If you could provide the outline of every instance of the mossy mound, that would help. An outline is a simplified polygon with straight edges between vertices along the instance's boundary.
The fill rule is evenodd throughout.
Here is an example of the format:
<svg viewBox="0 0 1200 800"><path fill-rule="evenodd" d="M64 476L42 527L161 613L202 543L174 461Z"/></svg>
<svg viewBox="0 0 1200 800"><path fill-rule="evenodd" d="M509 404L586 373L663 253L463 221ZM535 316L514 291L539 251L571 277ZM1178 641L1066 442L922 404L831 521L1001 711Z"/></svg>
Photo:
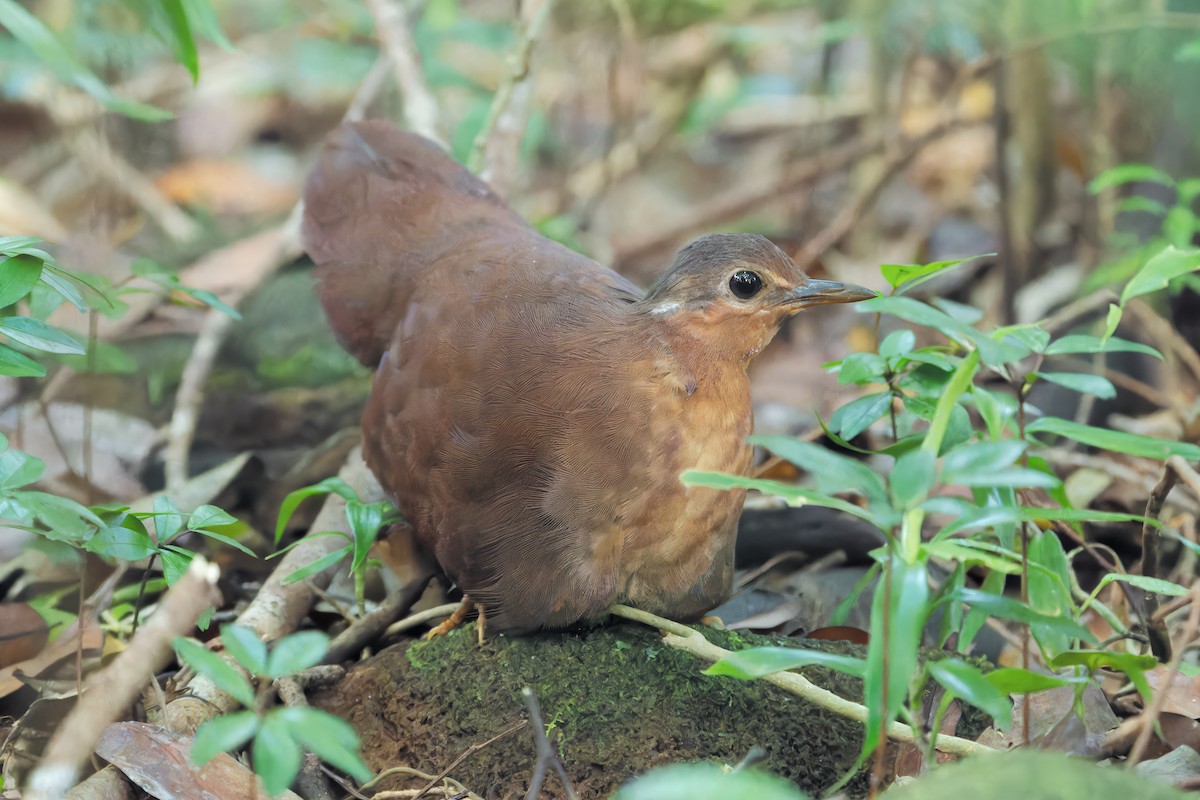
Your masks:
<svg viewBox="0 0 1200 800"><path fill-rule="evenodd" d="M768 753L764 768L788 778L815 796L834 783L855 763L862 740L861 726L765 683L706 676L703 664L691 655L666 646L656 632L628 623L583 631L523 637L493 637L479 647L473 625L462 627L443 638L393 646L356 666L338 686L317 698L318 704L350 721L360 733L367 762L378 771L401 765L437 774L474 745L482 744L524 718L520 688L531 686L540 698L548 729L578 793L584 798L604 798L630 778L662 763L699 759L735 764L757 745ZM475 752L451 770L450 775L481 795L500 798L523 797L535 756L530 730L521 729ZM860 681L814 666L803 671L813 681L848 698L861 698ZM728 649L796 642L702 628L708 638ZM861 652L852 646L811 640L805 647ZM377 788L412 788L422 784L408 777L381 784ZM848 788L855 797L866 793L865 776L857 776ZM557 783L550 777L544 797L557 796Z"/></svg>

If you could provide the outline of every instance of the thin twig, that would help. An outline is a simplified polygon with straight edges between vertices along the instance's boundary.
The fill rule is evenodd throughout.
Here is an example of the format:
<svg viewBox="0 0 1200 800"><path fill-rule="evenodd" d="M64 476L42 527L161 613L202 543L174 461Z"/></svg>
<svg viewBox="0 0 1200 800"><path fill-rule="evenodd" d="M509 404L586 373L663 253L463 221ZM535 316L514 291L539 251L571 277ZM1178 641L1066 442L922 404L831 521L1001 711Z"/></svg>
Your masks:
<svg viewBox="0 0 1200 800"><path fill-rule="evenodd" d="M528 115L531 89L528 82L533 49L554 5L554 0L521 0L521 17L527 21L522 30L516 49L510 56L510 70L497 88L485 123L474 140L467 166L504 194L510 187Z"/></svg>
<svg viewBox="0 0 1200 800"><path fill-rule="evenodd" d="M362 81L343 117L343 122L355 122L363 119L369 107L380 91L389 72L390 62L386 55L379 55Z"/></svg>
<svg viewBox="0 0 1200 800"><path fill-rule="evenodd" d="M561 760L548 740L540 705L535 692L529 687L523 687L522 694L527 708L536 746L536 762L524 800L536 800L540 793L547 770L553 766L565 795L568 800L578 800Z"/></svg>
<svg viewBox="0 0 1200 800"><path fill-rule="evenodd" d="M482 743L472 744L461 754L444 770L436 776L419 792L414 796L413 800L418 800L433 788L440 781L446 778L448 774L472 755L519 730L527 724L525 720L522 720Z"/></svg>
<svg viewBox="0 0 1200 800"><path fill-rule="evenodd" d="M1141 534L1142 554L1141 575L1155 578L1160 577L1160 569L1158 544L1159 538L1158 530L1151 525L1151 520L1157 521L1165 501L1178 479L1176 472L1169 463L1164 465L1161 478L1149 495L1146 504ZM1159 601L1158 594L1146 591L1141 611L1146 626L1152 654L1161 662L1171 659L1171 644L1164 620L1156 617Z"/></svg>
<svg viewBox="0 0 1200 800"><path fill-rule="evenodd" d="M177 242L193 240L201 230L195 221L160 192L155 185L111 147L96 131L89 127L68 129L64 138L68 148L77 159L123 194L133 200L160 229Z"/></svg>
<svg viewBox="0 0 1200 800"><path fill-rule="evenodd" d="M1168 458L1166 462L1181 482L1185 484L1195 495L1198 500L1200 500L1200 474L1185 460L1181 456L1173 455Z"/></svg>
<svg viewBox="0 0 1200 800"><path fill-rule="evenodd" d="M440 113L438 105L426 82L420 63L420 57L413 39L404 10L393 0L365 0L375 21L377 37L391 64L394 78L404 100L404 121L407 128L443 145L445 140L440 131Z"/></svg>
<svg viewBox="0 0 1200 800"><path fill-rule="evenodd" d="M704 660L715 662L733 653L711 643L699 632L685 625L627 606L618 604L608 608L611 614L655 628L664 633L664 642ZM869 711L862 704L851 701L814 684L796 672L781 672L763 677L764 680L821 707L845 717L865 724ZM940 752L962 755L997 752L994 748L970 740L948 735L938 735L935 748ZM910 726L894 720L886 729L890 739L914 743L919 741L919 736Z"/></svg>
<svg viewBox="0 0 1200 800"><path fill-rule="evenodd" d="M633 261L652 254L667 246L672 246L690 234L742 216L765 203L797 192L829 174L845 168L876 152L884 146L884 136L878 135L855 140L812 156L790 166L774 181L744 189L719 193L714 199L692 210L685 219L675 224L657 227L652 234L640 239L617 243L618 251L615 260L619 262Z"/></svg>
<svg viewBox="0 0 1200 800"><path fill-rule="evenodd" d="M55 731L37 768L29 778L24 790L24 797L34 800L57 800L75 783L81 766L87 761L97 740L106 726L125 712L141 690L169 660L173 639L191 631L204 610L222 601L216 585L220 570L197 555L183 578L168 591L154 616L108 665L88 678L76 704Z"/></svg>
<svg viewBox="0 0 1200 800"><path fill-rule="evenodd" d="M402 590L391 593L376 609L360 618L340 634L331 642L325 658L325 663L337 663L350 657L365 646L378 639L385 630L402 614L408 611L420 597L433 574L427 573L406 585Z"/></svg>
<svg viewBox="0 0 1200 800"><path fill-rule="evenodd" d="M807 242L795 261L803 269L807 269L827 251L838 244L859 222L863 214L875 201L891 179L905 168L931 143L966 125L966 120L950 115L922 133L908 140L900 147L890 153L873 178L861 185L850 202L844 205L832 221Z"/></svg>
<svg viewBox="0 0 1200 800"><path fill-rule="evenodd" d="M461 607L460 601L441 605L415 613L390 625L383 634L386 638L416 627L430 621L447 617L451 615Z"/></svg>
<svg viewBox="0 0 1200 800"><path fill-rule="evenodd" d="M1186 648L1195 638L1200 627L1200 602L1196 602L1200 595L1200 580L1193 584L1190 594L1193 600L1187 620L1181 632L1179 645L1175 650L1167 669L1168 678L1165 684L1154 693L1150 706L1144 710L1138 718L1142 727L1127 759L1127 765L1131 767L1139 762L1144 754L1159 715L1165 704L1173 677L1177 672Z"/></svg>

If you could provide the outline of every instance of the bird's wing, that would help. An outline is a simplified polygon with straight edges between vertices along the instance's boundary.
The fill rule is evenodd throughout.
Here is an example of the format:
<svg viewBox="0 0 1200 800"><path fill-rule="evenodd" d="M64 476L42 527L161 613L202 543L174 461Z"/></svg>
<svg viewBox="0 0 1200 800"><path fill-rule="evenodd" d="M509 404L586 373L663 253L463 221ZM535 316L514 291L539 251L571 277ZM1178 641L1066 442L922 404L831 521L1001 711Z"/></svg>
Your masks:
<svg viewBox="0 0 1200 800"><path fill-rule="evenodd" d="M341 126L331 135L305 188L303 230L304 246L318 267L319 293L331 324L344 347L367 366L376 367L414 295L425 284L446 291L488 289L477 282L482 278L504 281L503 274L474 275L456 252L488 250L488 242L499 242L505 250L541 254L531 260L569 269L577 283L641 297L636 288L611 271L544 238L521 219L490 187L452 159L434 143L382 121L368 121Z"/></svg>

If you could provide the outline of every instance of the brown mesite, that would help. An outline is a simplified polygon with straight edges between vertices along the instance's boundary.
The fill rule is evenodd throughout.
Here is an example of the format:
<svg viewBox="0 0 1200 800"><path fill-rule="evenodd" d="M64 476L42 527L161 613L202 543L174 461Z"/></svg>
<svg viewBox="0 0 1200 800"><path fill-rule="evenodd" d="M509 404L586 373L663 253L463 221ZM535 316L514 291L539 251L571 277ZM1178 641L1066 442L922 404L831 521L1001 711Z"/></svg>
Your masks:
<svg viewBox="0 0 1200 800"><path fill-rule="evenodd" d="M617 601L675 619L693 620L729 597L735 532L745 493L683 485L679 473L692 468L744 474L750 466L752 416L747 365L771 340L785 319L814 304L855 302L875 295L864 288L808 278L786 254L760 235L706 235L679 251L666 273L645 293L610 269L540 235L490 188L429 141L379 120L343 126L332 133L305 191L304 241L318 269L320 299L343 346L376 373L363 421L365 460L442 569L472 600L486 607L489 628L512 632L561 627L600 616Z"/></svg>

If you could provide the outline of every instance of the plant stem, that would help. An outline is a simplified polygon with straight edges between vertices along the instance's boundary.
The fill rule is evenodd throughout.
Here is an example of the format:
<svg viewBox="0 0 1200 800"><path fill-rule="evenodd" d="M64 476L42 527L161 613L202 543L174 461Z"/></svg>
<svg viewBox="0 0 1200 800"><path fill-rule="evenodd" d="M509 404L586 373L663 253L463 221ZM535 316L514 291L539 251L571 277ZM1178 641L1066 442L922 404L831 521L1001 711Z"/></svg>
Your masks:
<svg viewBox="0 0 1200 800"><path fill-rule="evenodd" d="M947 384L939 400L929 428L921 447L936 458L940 451L948 429L951 414L959 398L970 387L980 361L979 350L972 350L965 357ZM924 509L918 507L909 510L904 515L900 532L901 554L908 564L918 561L921 538L921 531L925 515Z"/></svg>

